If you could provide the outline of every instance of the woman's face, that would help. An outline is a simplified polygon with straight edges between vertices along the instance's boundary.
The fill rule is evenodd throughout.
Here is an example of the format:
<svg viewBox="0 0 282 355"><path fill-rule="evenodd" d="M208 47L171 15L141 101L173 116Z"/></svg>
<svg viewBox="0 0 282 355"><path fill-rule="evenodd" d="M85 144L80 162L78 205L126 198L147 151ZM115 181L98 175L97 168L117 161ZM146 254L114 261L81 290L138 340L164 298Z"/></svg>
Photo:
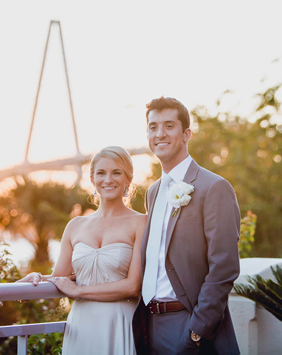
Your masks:
<svg viewBox="0 0 282 355"><path fill-rule="evenodd" d="M122 167L113 160L101 157L98 161L95 166L94 170L93 183L97 191L102 199L110 200L115 199L124 195L125 189L129 186L129 182Z"/></svg>

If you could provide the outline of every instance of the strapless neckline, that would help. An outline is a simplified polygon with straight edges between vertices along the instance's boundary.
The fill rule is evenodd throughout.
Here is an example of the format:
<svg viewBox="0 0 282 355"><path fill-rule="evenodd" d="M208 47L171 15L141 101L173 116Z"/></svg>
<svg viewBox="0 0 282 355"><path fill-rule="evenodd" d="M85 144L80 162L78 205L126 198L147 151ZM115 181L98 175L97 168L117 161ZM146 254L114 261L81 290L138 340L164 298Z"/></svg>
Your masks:
<svg viewBox="0 0 282 355"><path fill-rule="evenodd" d="M79 242L75 244L73 248L75 248L78 244L82 244L89 248L93 249L94 250L98 250L113 246L119 245L123 245L132 249L133 249L133 245L132 247L130 244L123 242L117 242L108 244L99 248L95 248L90 246L87 244L83 242Z"/></svg>

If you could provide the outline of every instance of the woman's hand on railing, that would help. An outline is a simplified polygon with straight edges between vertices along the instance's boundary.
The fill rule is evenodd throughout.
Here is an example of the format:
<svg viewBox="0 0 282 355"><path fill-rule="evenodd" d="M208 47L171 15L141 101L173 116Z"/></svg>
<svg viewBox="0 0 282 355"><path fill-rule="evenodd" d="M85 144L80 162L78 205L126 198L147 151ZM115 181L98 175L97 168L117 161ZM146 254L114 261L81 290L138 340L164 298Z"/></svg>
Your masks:
<svg viewBox="0 0 282 355"><path fill-rule="evenodd" d="M72 281L76 281L76 274L74 273L68 276L67 277Z"/></svg>
<svg viewBox="0 0 282 355"><path fill-rule="evenodd" d="M33 272L27 275L23 278L19 280L15 281L18 282L29 282L33 283L34 286L37 286L39 282L41 282L43 279L43 277L41 273Z"/></svg>
<svg viewBox="0 0 282 355"><path fill-rule="evenodd" d="M49 281L53 283L57 288L67 296L74 299L78 297L78 294L79 286L76 285L75 282L71 281L70 277L51 277L46 281Z"/></svg>

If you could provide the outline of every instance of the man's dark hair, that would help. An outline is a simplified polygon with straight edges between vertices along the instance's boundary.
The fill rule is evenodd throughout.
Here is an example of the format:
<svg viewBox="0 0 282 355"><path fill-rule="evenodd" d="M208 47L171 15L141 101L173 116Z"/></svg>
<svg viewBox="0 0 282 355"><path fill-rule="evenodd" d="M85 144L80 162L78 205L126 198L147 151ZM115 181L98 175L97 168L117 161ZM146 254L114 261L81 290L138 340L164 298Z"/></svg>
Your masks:
<svg viewBox="0 0 282 355"><path fill-rule="evenodd" d="M186 128L190 128L190 118L189 113L186 107L179 101L173 98L165 97L161 96L161 97L157 99L153 99L151 102L146 105L147 109L146 113L147 125L148 123L148 116L151 110L156 110L160 112L165 109L176 109L178 112L177 118L181 121L183 132L184 132Z"/></svg>

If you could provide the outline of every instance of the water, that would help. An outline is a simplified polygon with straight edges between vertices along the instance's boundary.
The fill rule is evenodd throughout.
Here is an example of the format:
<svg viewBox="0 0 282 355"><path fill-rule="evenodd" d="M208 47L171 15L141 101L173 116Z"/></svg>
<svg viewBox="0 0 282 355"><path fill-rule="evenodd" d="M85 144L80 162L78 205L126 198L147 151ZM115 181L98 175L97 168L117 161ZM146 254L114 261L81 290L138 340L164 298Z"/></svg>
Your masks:
<svg viewBox="0 0 282 355"><path fill-rule="evenodd" d="M10 246L6 249L11 253L10 257L13 261L17 268L23 269L27 267L30 260L34 257L35 251L32 245L24 238L10 239L12 238L6 238L5 241ZM60 250L60 241L54 240L49 240L49 252L51 263L55 264L58 258Z"/></svg>

